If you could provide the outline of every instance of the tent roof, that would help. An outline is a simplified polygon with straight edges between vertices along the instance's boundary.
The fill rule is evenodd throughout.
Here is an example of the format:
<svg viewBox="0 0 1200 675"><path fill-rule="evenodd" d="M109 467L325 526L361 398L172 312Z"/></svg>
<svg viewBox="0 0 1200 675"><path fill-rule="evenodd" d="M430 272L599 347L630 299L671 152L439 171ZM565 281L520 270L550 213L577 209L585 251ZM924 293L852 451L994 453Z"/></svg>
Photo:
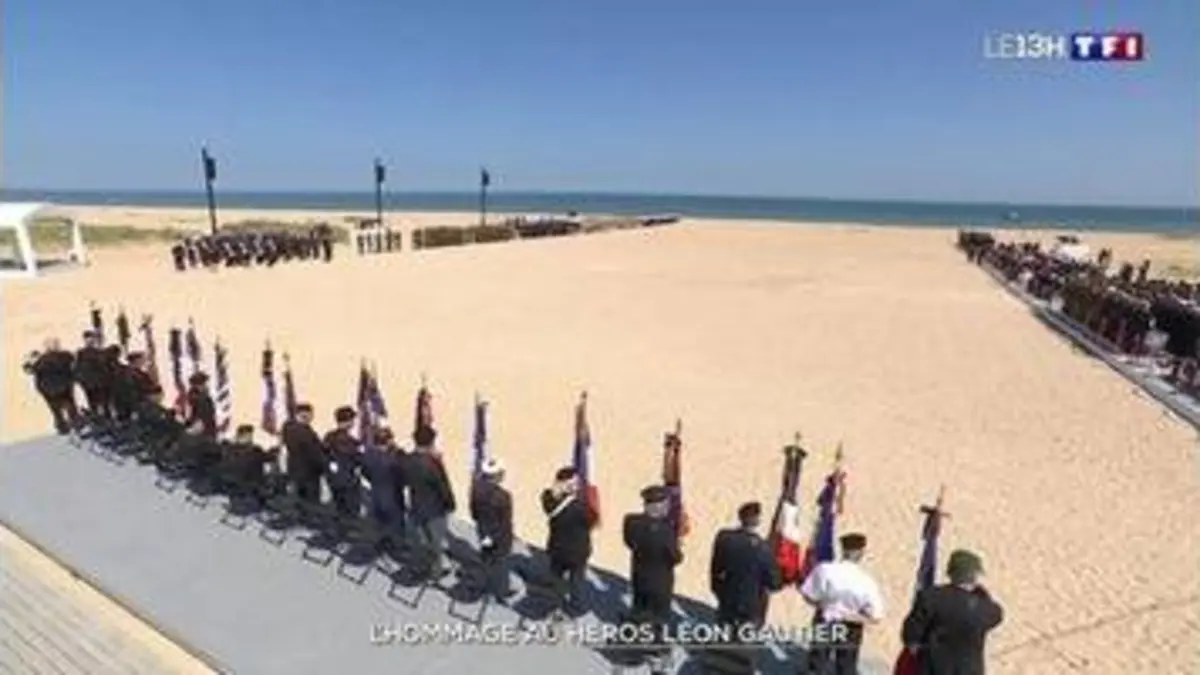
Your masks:
<svg viewBox="0 0 1200 675"><path fill-rule="evenodd" d="M0 228L10 228L15 227L39 215L54 215L62 213L56 205L43 202L14 202L10 203L0 203Z"/></svg>

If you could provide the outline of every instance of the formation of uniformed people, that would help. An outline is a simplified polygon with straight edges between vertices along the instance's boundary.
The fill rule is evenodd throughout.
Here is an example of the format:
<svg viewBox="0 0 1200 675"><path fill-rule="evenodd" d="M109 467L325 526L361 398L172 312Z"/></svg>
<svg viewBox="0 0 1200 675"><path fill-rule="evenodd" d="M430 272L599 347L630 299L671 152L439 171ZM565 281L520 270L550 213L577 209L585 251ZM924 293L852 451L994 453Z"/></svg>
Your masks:
<svg viewBox="0 0 1200 675"><path fill-rule="evenodd" d="M280 447L268 450L254 442L254 427L239 425L231 441L222 441L206 373L196 371L189 379L183 414L162 408L162 391L144 354L134 352L122 361L120 348L104 348L95 332L89 331L79 352L72 355L52 340L26 363L62 434L89 425L141 425L155 428L162 455L215 474L226 484L260 500L284 489L312 504L322 503L323 485L339 515L375 519L391 537L428 553L431 578L447 574L448 520L458 508L432 425L418 424L412 436L412 450L403 449L386 424L356 426L359 413L349 405L334 409L332 428L322 436L314 427L314 406L301 402L279 431ZM983 563L973 553L955 551L947 568L951 583L923 592L904 623L904 643L920 656L924 673L982 673L984 635L1001 622L1002 612L979 583ZM867 537L854 532L840 537L842 559L816 565L798 591L815 609L813 624L834 629L835 643L814 645L800 671L817 675L854 674L864 629L883 619L883 600L877 584L863 566ZM737 526L721 530L713 541L709 562L710 588L717 602L716 622L734 629L764 625L771 595L783 591L782 574L771 547L762 534L762 504L750 501L737 510ZM624 620L665 632L674 620L675 570L684 560L679 534L670 517L669 491L660 484L642 490L643 511L625 516L621 532L630 556L631 600ZM538 499L549 526L545 546L553 585L561 602L560 620L589 611L587 573L596 518L587 506L575 468L563 467ZM475 524L484 575L483 590L502 603L513 595L510 560L514 541L514 499L504 484L505 469L500 460L492 456L483 463L469 490L469 513ZM753 651L731 646L733 669L721 672L754 672ZM659 645L645 648L653 674L670 670L669 653ZM83 390L88 409L81 413L73 401L76 384Z"/></svg>
<svg viewBox="0 0 1200 675"><path fill-rule="evenodd" d="M1102 338L1123 354L1141 355L1159 349L1175 359L1177 373L1186 372L1189 385L1195 385L1198 340L1200 336L1200 285L1150 277L1151 261L1144 260L1136 266L1125 261L1111 274L1112 250L1101 250L1095 261L1074 260L1045 251L1036 243L999 243L988 233L959 232L959 245L971 260L990 266L1010 281L1021 283L1029 293L1045 301L1061 303L1061 312Z"/></svg>
<svg viewBox="0 0 1200 675"><path fill-rule="evenodd" d="M359 255L399 252L403 247L403 235L401 231L395 230L386 224L381 226L377 221L362 221L357 224L354 234L356 248Z"/></svg>
<svg viewBox="0 0 1200 675"><path fill-rule="evenodd" d="M326 224L321 224L304 231L252 232L218 232L217 234L186 238L172 246L171 255L175 269L180 272L196 268L213 269L224 267L273 266L281 262L319 260L332 261L335 235L331 227Z"/></svg>
<svg viewBox="0 0 1200 675"><path fill-rule="evenodd" d="M83 333L84 345L74 353L65 349L57 338L47 339L43 351L30 353L23 365L25 371L33 376L36 389L43 398L52 416L56 432L65 435L78 428L83 421L76 398L76 386L82 391L89 414L111 420L127 422L146 401L156 402L161 399L162 389L150 372L146 354L133 351L123 356L120 345L103 346L99 332L90 329Z"/></svg>

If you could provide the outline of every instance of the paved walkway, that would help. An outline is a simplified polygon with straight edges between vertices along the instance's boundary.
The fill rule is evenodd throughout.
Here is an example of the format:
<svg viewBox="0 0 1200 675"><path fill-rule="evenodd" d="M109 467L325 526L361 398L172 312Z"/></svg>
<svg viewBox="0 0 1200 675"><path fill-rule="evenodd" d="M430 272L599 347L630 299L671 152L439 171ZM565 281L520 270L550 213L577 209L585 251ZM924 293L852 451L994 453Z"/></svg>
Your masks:
<svg viewBox="0 0 1200 675"><path fill-rule="evenodd" d="M45 556L11 532L0 527L0 673L16 675L102 675L119 673L124 675L209 674L211 670Z"/></svg>

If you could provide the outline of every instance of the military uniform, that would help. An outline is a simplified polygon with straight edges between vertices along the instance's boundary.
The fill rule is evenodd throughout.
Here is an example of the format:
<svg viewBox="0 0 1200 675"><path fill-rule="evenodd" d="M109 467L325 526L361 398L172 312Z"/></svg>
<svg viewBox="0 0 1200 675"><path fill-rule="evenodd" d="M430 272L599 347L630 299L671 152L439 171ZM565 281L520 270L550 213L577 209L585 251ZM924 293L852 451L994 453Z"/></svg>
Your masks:
<svg viewBox="0 0 1200 675"><path fill-rule="evenodd" d="M983 587L974 582L964 583L959 577L970 578L983 571L978 556L966 551L956 551L951 554L948 566L952 583L928 588L919 593L912 609L903 624L902 642L915 652L920 675L985 675L985 636L1003 621L1003 608L994 601Z"/></svg>
<svg viewBox="0 0 1200 675"><path fill-rule="evenodd" d="M574 485L577 479L573 469L564 468L555 475L559 486L573 486L569 489L546 489L541 494L542 507L548 518L548 536L546 547L552 577L555 581L565 607L574 611L584 611L585 573L592 552L591 531L594 523L585 503L577 497Z"/></svg>
<svg viewBox="0 0 1200 675"><path fill-rule="evenodd" d="M202 373L195 373L189 380L190 387L187 393L187 404L188 416L184 422L184 427L190 428L198 424L200 428L199 433L206 438L215 440L218 430L217 425L215 404L207 389L208 376Z"/></svg>
<svg viewBox="0 0 1200 675"><path fill-rule="evenodd" d="M243 497L257 497L266 486L266 467L274 461L277 453L267 451L252 441L253 426L244 425L237 430L237 439L225 447L221 474L235 495Z"/></svg>
<svg viewBox="0 0 1200 675"><path fill-rule="evenodd" d="M512 496L501 484L503 469L497 460L489 459L482 468L482 475L473 482L470 503L471 517L475 522L480 544L481 556L485 571L486 588L495 597L502 600L511 596L509 557L512 551L514 537Z"/></svg>
<svg viewBox="0 0 1200 675"><path fill-rule="evenodd" d="M361 493L359 481L361 462L360 443L345 426L354 420L354 411L347 406L336 411L335 418L339 427L329 432L324 439L328 469L326 477L338 513L345 516L359 516L361 511Z"/></svg>
<svg viewBox="0 0 1200 675"><path fill-rule="evenodd" d="M285 422L281 429L281 438L287 451L286 464L286 471L297 497L309 503L319 503L321 495L320 479L326 468L324 449L320 438L308 423L293 419ZM300 406L298 410L312 411L308 406Z"/></svg>
<svg viewBox="0 0 1200 675"><path fill-rule="evenodd" d="M433 453L436 434L432 428L423 427L413 436L418 448L406 461L406 478L411 502L410 511L414 534L418 540L435 558L435 565L439 574L445 570L445 553L448 534L448 516L456 510L456 502L448 476L440 458Z"/></svg>
<svg viewBox="0 0 1200 675"><path fill-rule="evenodd" d="M628 619L636 625L651 626L661 637L657 642L665 642L665 631L671 623L675 580L675 568L684 560L676 531L669 518L668 492L661 486L653 486L642 491L645 512L626 515L623 524L623 540L631 555L631 573L632 599ZM647 652L652 673L666 673L669 652L656 647Z"/></svg>
<svg viewBox="0 0 1200 675"><path fill-rule="evenodd" d="M713 546L710 568L710 587L718 602L717 617L719 622L726 625L761 624L765 621L770 593L781 589L782 581L780 570L768 545L752 528L744 527L724 529L717 533ZM756 510L753 503L743 506L739 515L748 515L752 512L761 513L761 506Z"/></svg>
<svg viewBox="0 0 1200 675"><path fill-rule="evenodd" d="M371 517L385 527L397 542L404 537L406 521L406 510L404 465L407 459L405 452L395 444L389 430L384 433L377 433L375 440L363 453L362 462L362 470L370 486L369 495L369 512Z"/></svg>
<svg viewBox="0 0 1200 675"><path fill-rule="evenodd" d="M74 362L75 358L70 352L56 348L33 356L25 364L25 370L33 375L35 387L46 403L52 415L56 431L60 434L68 434L78 423L78 412L74 398L74 387L75 383Z"/></svg>
<svg viewBox="0 0 1200 675"><path fill-rule="evenodd" d="M103 417L111 417L112 389L114 371L108 354L98 343L98 338L95 332L89 331L84 335L89 344L78 351L74 360L76 380L80 385L84 392L88 408L92 414Z"/></svg>

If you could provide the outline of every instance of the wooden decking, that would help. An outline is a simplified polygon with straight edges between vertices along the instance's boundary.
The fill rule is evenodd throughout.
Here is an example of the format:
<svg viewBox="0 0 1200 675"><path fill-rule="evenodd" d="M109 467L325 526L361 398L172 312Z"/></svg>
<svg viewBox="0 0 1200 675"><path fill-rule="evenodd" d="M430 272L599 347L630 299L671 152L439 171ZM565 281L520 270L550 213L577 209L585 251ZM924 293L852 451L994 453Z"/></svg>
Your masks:
<svg viewBox="0 0 1200 675"><path fill-rule="evenodd" d="M10 531L0 528L0 673L18 675L90 675L121 674L125 675L208 674L211 670L32 547Z"/></svg>

